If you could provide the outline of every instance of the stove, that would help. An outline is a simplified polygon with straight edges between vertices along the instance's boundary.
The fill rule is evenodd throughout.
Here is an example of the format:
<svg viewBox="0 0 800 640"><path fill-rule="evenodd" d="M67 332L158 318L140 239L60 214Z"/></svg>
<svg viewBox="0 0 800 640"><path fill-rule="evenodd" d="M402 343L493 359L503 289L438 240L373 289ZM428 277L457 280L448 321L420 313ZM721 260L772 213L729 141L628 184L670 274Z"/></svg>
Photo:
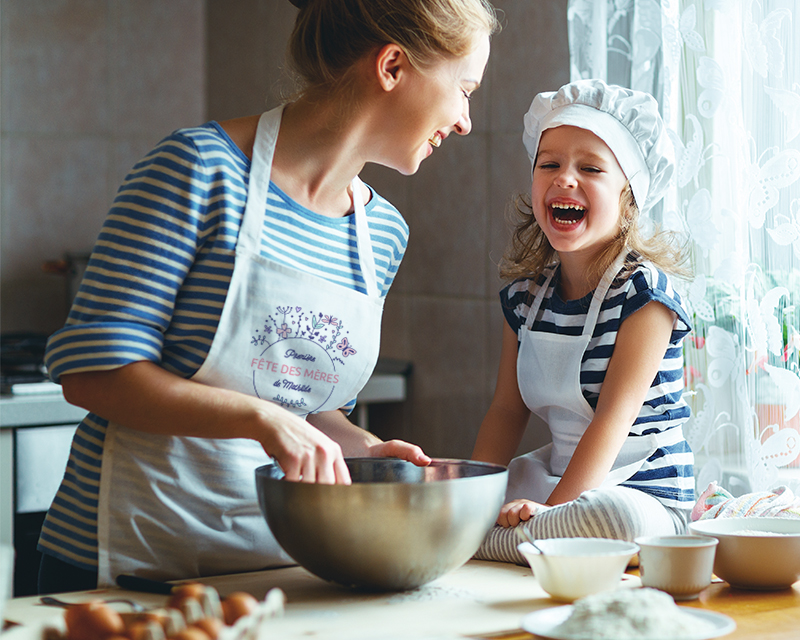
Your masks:
<svg viewBox="0 0 800 640"><path fill-rule="evenodd" d="M0 333L0 394L22 394L56 392L60 390L59 386L49 381L44 364L44 357L48 334L27 332Z"/></svg>

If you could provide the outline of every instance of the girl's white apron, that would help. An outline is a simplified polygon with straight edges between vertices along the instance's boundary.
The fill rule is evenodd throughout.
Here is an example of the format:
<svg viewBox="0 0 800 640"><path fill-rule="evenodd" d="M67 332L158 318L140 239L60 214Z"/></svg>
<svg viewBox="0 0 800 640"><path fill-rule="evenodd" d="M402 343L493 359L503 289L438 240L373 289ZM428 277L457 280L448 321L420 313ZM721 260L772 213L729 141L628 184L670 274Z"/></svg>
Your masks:
<svg viewBox="0 0 800 640"><path fill-rule="evenodd" d="M352 182L358 255L367 291L366 295L268 260L259 254L273 156L283 107L262 114L253 151L246 205L236 247L232 280L208 357L192 379L204 384L234 390L277 403L298 415L337 409L356 396L368 379L377 361L383 300L379 292L360 180L356 177ZM98 514L99 586L109 586L120 573L134 574L162 580L247 571L293 563L272 537L258 506L254 469L270 460L258 442L245 439L208 439L155 435L109 424L104 447Z"/></svg>
<svg viewBox="0 0 800 640"><path fill-rule="evenodd" d="M581 438L594 416L594 412L582 393L580 385L580 372L582 360L594 331L603 301L614 279L621 269L628 251L626 248L606 271L594 292L582 334L578 336L555 334L531 330L555 270L540 288L529 311L526 322L519 330L520 343L517 361L517 375L520 392L527 407L546 422L551 432L553 442L541 448L513 459L509 465L509 481L505 501L524 498L540 503L545 503L562 476ZM664 444L664 437L655 434L647 436L628 436L610 472L602 486L615 486L625 481L638 471L649 456Z"/></svg>

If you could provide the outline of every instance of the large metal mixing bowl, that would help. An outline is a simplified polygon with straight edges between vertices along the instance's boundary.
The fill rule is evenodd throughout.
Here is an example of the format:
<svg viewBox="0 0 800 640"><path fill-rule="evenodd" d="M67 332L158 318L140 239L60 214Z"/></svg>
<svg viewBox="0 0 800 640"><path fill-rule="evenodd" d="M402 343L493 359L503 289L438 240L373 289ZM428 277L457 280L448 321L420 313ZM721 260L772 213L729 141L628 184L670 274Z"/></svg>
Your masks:
<svg viewBox="0 0 800 640"><path fill-rule="evenodd" d="M426 468L402 460L382 458L352 458L346 460L353 481L352 485L325 485L286 481L278 464L265 465L256 469L256 482L261 510L276 539L291 557L307 570L324 579L348 586L382 590L406 590L425 584L462 565L474 554L498 515L506 491L507 469L498 465L460 460L436 459Z"/></svg>

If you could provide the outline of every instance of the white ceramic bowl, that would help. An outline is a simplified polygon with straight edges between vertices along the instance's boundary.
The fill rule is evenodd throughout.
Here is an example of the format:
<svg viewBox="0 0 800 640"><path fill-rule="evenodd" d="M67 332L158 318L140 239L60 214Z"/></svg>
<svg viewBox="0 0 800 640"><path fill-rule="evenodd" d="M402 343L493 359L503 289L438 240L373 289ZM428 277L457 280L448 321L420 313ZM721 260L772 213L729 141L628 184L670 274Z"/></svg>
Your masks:
<svg viewBox="0 0 800 640"><path fill-rule="evenodd" d="M559 538L538 540L535 542L545 554L540 554L529 542L518 544L518 550L528 561L541 587L553 598L561 601L570 602L588 595L615 588L619 585L622 575L630 560L639 550L638 545L630 542L598 538Z"/></svg>
<svg viewBox="0 0 800 640"><path fill-rule="evenodd" d="M800 519L746 517L748 518L725 518L702 520L690 524L689 529L693 534L711 536L719 539L714 562L714 573L734 587L763 590L769 590L787 588L800 579Z"/></svg>

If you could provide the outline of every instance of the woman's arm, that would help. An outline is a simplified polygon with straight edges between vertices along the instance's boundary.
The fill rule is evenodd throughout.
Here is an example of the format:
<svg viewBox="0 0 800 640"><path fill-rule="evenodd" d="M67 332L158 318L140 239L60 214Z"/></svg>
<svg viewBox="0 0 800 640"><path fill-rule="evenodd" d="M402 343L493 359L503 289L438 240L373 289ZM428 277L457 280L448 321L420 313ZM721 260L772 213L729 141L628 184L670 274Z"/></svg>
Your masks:
<svg viewBox="0 0 800 640"><path fill-rule="evenodd" d="M241 393L206 385L179 377L147 360L126 365L112 370L65 374L61 380L65 397L69 402L126 427L149 433L208 438L248 438L258 441L267 453L276 459L289 479L325 483L349 483L350 477L339 445L307 422L275 404Z"/></svg>
<svg viewBox="0 0 800 640"><path fill-rule="evenodd" d="M521 441L530 416L530 410L525 406L519 391L516 369L518 345L517 336L508 324L504 322L501 356L495 392L491 405L481 425L471 459L504 465L508 465Z"/></svg>
<svg viewBox="0 0 800 640"><path fill-rule="evenodd" d="M676 314L658 302L650 302L622 322L599 396L594 418L579 442L563 476L547 501L551 505L560 504L576 499L582 492L599 486L607 476L642 407L648 391L659 370L669 344Z"/></svg>

